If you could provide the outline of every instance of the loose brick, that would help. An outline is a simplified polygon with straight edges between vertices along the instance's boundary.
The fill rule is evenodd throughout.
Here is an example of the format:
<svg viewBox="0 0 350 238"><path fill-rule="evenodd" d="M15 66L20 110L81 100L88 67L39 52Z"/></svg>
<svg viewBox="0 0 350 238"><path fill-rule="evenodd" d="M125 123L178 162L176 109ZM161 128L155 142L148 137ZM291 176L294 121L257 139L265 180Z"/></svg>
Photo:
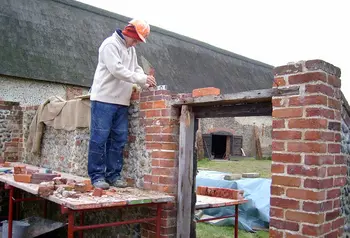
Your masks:
<svg viewBox="0 0 350 238"><path fill-rule="evenodd" d="M288 210L287 212L286 210L285 216L287 220L299 222L304 222L314 224L318 224L324 222L324 214L318 214L303 212Z"/></svg>
<svg viewBox="0 0 350 238"><path fill-rule="evenodd" d="M327 76L325 73L321 72L308 72L308 73L292 75L293 76L289 76L288 80L289 84L303 84L311 82L319 82L319 81L327 83Z"/></svg>
<svg viewBox="0 0 350 238"><path fill-rule="evenodd" d="M293 154L277 153L273 153L272 156L272 161L274 162L291 163L300 163L301 161L301 155L299 154Z"/></svg>
<svg viewBox="0 0 350 238"><path fill-rule="evenodd" d="M271 218L270 221L270 227L278 229L293 231L298 231L299 229L299 224L297 222L293 222L284 220L282 220Z"/></svg>
<svg viewBox="0 0 350 238"><path fill-rule="evenodd" d="M276 119L273 118L272 125L273 128L277 129L281 128L285 128L285 121L284 119L280 120Z"/></svg>
<svg viewBox="0 0 350 238"><path fill-rule="evenodd" d="M274 109L272 113L272 117L277 118L288 118L301 117L303 114L303 109L301 108L287 108L283 109Z"/></svg>
<svg viewBox="0 0 350 238"><path fill-rule="evenodd" d="M335 133L333 132L315 131L306 131L304 137L305 140L323 141L334 141L334 137Z"/></svg>
<svg viewBox="0 0 350 238"><path fill-rule="evenodd" d="M293 97L289 98L289 106L294 107L292 106L297 106L316 105L323 105L327 106L328 101L327 100L327 96L319 95L314 95L310 96L307 96L303 97L297 96L299 97Z"/></svg>
<svg viewBox="0 0 350 238"><path fill-rule="evenodd" d="M282 185L290 187L300 187L301 183L301 178L295 177L284 176L272 175L272 184L275 185Z"/></svg>
<svg viewBox="0 0 350 238"><path fill-rule="evenodd" d="M14 174L26 174L26 166L24 165L18 165L14 166Z"/></svg>
<svg viewBox="0 0 350 238"><path fill-rule="evenodd" d="M282 142L272 141L272 150L275 151L285 151L285 142Z"/></svg>
<svg viewBox="0 0 350 238"><path fill-rule="evenodd" d="M212 87L207 87L209 88L204 88L194 89L192 92L192 97L196 97L209 96L215 96L220 95L220 89Z"/></svg>
<svg viewBox="0 0 350 238"><path fill-rule="evenodd" d="M31 183L31 179L32 175L30 174L14 174L14 180L17 182L27 183Z"/></svg>
<svg viewBox="0 0 350 238"><path fill-rule="evenodd" d="M270 200L270 205L275 207L287 209L292 209L296 210L300 208L300 202L296 200L280 198L276 197L271 197Z"/></svg>
<svg viewBox="0 0 350 238"><path fill-rule="evenodd" d="M274 78L273 87L285 86L286 84L284 77L276 77L278 78Z"/></svg>
<svg viewBox="0 0 350 238"><path fill-rule="evenodd" d="M307 188L322 189L329 188L333 187L333 178L321 179L310 179L306 178L304 182L304 187Z"/></svg>
<svg viewBox="0 0 350 238"><path fill-rule="evenodd" d="M274 173L284 173L285 166L282 164L272 164L271 167L271 172Z"/></svg>
<svg viewBox="0 0 350 238"><path fill-rule="evenodd" d="M314 153L326 153L327 149L327 144L323 143L316 143L294 142L288 142L287 147L288 148L287 150L291 152L297 152Z"/></svg>
<svg viewBox="0 0 350 238"><path fill-rule="evenodd" d="M327 211L332 210L333 206L333 202L331 201L317 202L310 202L306 201L304 202L303 203L303 209L304 211L315 212L315 213Z"/></svg>
<svg viewBox="0 0 350 238"><path fill-rule="evenodd" d="M309 119L290 119L288 125L289 128L303 128L308 129L306 128L315 129L326 129L328 124L327 125L328 121L325 119L320 119L322 118L316 119L313 118Z"/></svg>
<svg viewBox="0 0 350 238"><path fill-rule="evenodd" d="M304 200L310 200L317 201L324 200L326 196L325 191L321 191L315 192L311 190L304 189L300 189L288 188L286 192L287 197L292 198Z"/></svg>
<svg viewBox="0 0 350 238"><path fill-rule="evenodd" d="M272 133L272 137L273 139L282 140L286 140L301 139L302 134L301 131L273 131Z"/></svg>
<svg viewBox="0 0 350 238"><path fill-rule="evenodd" d="M92 196L93 195L94 196L101 197L103 193L103 190L100 188L94 188Z"/></svg>

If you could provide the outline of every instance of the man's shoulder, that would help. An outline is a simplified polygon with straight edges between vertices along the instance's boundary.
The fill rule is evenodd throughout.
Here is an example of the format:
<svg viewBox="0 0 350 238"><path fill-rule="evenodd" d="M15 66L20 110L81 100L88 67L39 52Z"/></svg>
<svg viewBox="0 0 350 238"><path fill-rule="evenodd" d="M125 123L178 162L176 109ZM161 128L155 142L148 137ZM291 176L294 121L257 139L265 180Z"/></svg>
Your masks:
<svg viewBox="0 0 350 238"><path fill-rule="evenodd" d="M108 37L102 42L102 43L100 47L101 50L103 48L107 45L114 45L115 47L119 47L120 43L118 41L115 37L116 36L112 35Z"/></svg>

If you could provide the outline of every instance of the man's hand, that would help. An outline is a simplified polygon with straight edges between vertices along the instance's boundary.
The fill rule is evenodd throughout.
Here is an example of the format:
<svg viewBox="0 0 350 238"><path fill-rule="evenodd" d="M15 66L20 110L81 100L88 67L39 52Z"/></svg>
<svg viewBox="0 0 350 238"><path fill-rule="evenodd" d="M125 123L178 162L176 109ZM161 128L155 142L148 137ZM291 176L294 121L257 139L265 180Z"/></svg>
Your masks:
<svg viewBox="0 0 350 238"><path fill-rule="evenodd" d="M155 78L153 77L155 76L148 75L147 78L146 84L150 85L149 86L149 87L153 87L157 85L156 82Z"/></svg>

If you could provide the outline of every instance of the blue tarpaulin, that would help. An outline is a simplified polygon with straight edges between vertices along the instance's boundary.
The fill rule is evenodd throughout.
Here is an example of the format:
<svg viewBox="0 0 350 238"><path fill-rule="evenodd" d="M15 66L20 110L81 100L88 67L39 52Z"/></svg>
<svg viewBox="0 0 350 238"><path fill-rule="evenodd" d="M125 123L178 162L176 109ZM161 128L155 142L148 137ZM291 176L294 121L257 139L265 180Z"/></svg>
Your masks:
<svg viewBox="0 0 350 238"><path fill-rule="evenodd" d="M246 231L253 232L255 228L268 228L269 224L270 198L270 191L271 179L261 178L244 178L237 180L229 181L231 180L224 180L224 176L229 174L215 171L199 171L196 178L196 186L207 186L244 190L244 198L248 200L248 202L239 206L239 228ZM212 208L203 210L205 215L216 216L221 216L234 215L235 211L234 206L228 206L230 207ZM225 219L213 224L220 225L234 225L234 217Z"/></svg>

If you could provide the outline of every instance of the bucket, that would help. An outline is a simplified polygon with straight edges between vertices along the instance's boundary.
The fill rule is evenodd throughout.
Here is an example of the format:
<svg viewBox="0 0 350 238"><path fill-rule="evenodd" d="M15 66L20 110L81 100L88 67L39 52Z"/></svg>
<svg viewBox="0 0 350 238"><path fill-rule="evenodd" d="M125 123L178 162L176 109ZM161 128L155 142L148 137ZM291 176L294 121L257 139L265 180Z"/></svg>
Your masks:
<svg viewBox="0 0 350 238"><path fill-rule="evenodd" d="M26 234L28 229L30 225L29 223L22 221L13 221L12 225L12 237L15 238L26 238ZM4 221L2 221L2 238L7 238L8 236L8 221L6 220Z"/></svg>

